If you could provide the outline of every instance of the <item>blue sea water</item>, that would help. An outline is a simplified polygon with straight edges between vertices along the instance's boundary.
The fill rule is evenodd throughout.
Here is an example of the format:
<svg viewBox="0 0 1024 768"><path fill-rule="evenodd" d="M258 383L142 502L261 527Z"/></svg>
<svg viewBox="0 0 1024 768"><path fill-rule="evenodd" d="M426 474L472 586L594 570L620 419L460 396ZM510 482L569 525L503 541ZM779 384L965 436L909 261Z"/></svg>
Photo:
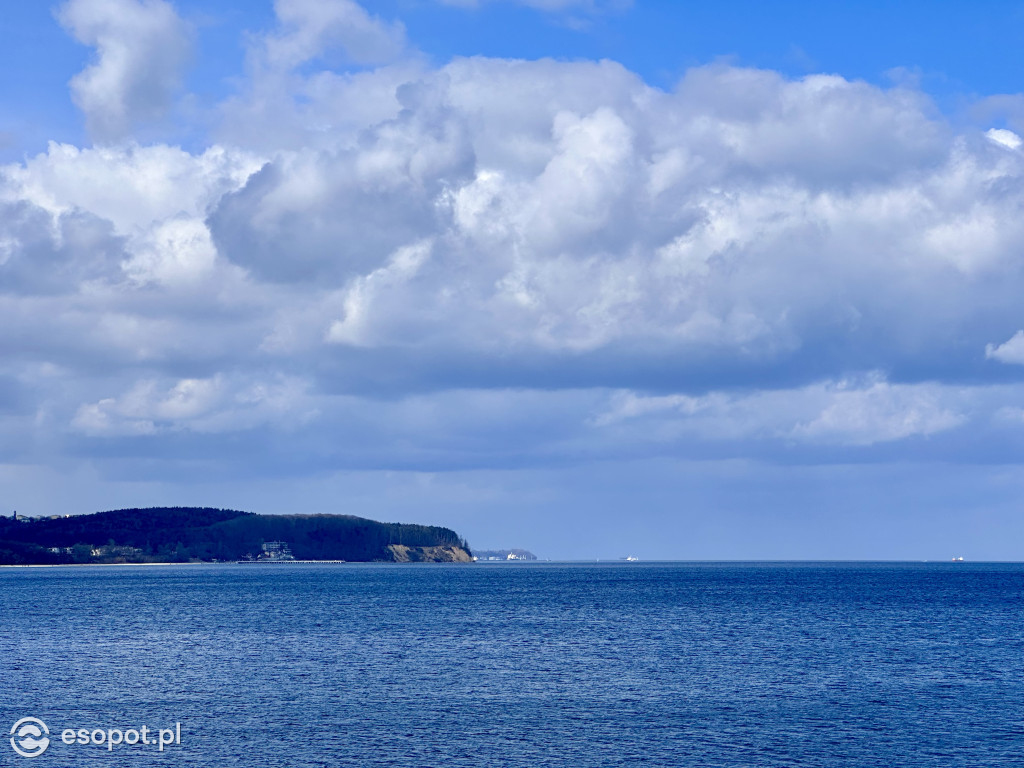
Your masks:
<svg viewBox="0 0 1024 768"><path fill-rule="evenodd" d="M737 564L733 563L481 564L470 565L232 565L0 569L0 765L51 766L778 766L980 767L1024 765L1024 566L1016 564ZM48 724L50 745L38 758L19 757L9 742L10 726L30 715ZM148 726L150 739L181 727L180 745L107 745L107 738ZM86 729L89 744L61 742L64 729Z"/></svg>

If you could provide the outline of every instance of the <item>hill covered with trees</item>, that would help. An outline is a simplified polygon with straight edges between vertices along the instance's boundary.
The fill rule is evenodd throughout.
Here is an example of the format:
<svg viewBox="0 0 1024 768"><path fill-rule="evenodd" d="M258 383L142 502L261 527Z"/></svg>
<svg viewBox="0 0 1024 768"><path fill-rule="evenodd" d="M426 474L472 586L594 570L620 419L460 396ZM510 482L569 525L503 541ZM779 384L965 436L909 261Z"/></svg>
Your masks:
<svg viewBox="0 0 1024 768"><path fill-rule="evenodd" d="M242 511L208 508L164 507L107 511L94 514L43 518L0 517L0 565L25 564L117 563L216 561L275 559L407 562L414 561L470 561L469 545L451 529L413 524L383 523L348 515L259 515ZM282 559L279 544L284 544L286 554Z"/></svg>

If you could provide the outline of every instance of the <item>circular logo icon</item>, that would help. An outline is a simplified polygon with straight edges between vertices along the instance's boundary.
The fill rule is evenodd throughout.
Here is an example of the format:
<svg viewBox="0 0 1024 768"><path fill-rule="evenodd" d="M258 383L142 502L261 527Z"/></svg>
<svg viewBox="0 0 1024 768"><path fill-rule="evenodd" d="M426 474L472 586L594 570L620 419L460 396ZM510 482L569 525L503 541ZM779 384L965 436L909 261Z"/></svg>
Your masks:
<svg viewBox="0 0 1024 768"><path fill-rule="evenodd" d="M37 718L31 717L26 717L17 721L11 729L12 736L10 742L14 751L22 757L31 758L37 757L45 752L51 742L48 737L49 730L45 723Z"/></svg>

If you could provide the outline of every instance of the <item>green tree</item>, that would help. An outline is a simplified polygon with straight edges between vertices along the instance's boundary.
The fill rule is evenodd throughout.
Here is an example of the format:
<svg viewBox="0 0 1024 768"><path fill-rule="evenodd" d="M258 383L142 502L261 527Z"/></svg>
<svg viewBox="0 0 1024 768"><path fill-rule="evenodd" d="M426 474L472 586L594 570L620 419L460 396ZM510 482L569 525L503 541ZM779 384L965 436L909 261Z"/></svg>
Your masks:
<svg viewBox="0 0 1024 768"><path fill-rule="evenodd" d="M179 541L173 555L173 561L180 563L188 562L190 558L190 554L182 542Z"/></svg>

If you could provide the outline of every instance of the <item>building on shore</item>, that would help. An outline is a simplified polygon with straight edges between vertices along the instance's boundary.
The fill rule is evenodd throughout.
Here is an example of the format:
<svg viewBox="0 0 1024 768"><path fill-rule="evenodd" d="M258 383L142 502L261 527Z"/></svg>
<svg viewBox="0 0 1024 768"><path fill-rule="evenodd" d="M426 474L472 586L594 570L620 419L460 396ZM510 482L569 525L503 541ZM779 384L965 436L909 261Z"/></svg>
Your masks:
<svg viewBox="0 0 1024 768"><path fill-rule="evenodd" d="M259 557L260 560L273 560L277 561L286 560L295 560L290 550L288 543L283 541L269 541L262 544L262 551Z"/></svg>

